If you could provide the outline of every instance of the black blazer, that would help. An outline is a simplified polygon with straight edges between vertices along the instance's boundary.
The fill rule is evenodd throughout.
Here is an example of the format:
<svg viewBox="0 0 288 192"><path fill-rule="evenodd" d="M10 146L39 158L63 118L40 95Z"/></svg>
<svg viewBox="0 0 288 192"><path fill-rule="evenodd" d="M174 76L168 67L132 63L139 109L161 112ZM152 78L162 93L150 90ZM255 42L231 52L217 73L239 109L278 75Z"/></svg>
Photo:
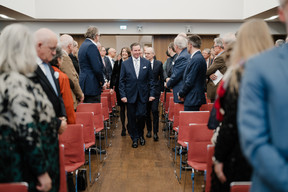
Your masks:
<svg viewBox="0 0 288 192"><path fill-rule="evenodd" d="M46 94L48 98L52 104L57 117L66 117L66 113L65 108L62 97L60 93L60 88L58 78L56 81L54 74L54 70L50 65L49 63L49 67L52 74L53 79L54 79L58 94L58 97L56 94L54 90L46 76L43 72L41 68L38 66L35 72L36 76L37 77L33 79L34 82L38 82L41 86ZM61 124L61 120L58 120L57 124L59 129Z"/></svg>
<svg viewBox="0 0 288 192"><path fill-rule="evenodd" d="M104 57L105 67L103 67L103 72L107 80L109 81L111 80L112 70L112 65L109 58L106 56Z"/></svg>
<svg viewBox="0 0 288 192"><path fill-rule="evenodd" d="M163 70L163 66L162 62L158 60L154 60L153 63L153 68L152 70L153 74L153 78L155 82L155 97L158 98L160 97L161 91L165 90L164 89L164 81Z"/></svg>

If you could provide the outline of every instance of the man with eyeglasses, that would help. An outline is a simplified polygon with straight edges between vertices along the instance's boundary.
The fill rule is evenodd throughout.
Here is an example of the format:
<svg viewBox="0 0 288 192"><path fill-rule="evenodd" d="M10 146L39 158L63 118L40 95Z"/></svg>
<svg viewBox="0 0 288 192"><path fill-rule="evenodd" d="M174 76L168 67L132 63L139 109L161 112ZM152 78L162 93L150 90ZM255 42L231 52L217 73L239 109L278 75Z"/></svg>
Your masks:
<svg viewBox="0 0 288 192"><path fill-rule="evenodd" d="M206 75L208 80L207 83L207 97L212 101L210 102L214 102L216 94L216 92L219 82L215 84L213 81L217 79L217 75L214 73L218 72L216 73L220 72L223 76L226 71L227 70L225 58L226 58L226 54L224 50L223 39L221 38L215 38L214 41L214 46L213 46L215 53L216 56L213 62L207 70Z"/></svg>

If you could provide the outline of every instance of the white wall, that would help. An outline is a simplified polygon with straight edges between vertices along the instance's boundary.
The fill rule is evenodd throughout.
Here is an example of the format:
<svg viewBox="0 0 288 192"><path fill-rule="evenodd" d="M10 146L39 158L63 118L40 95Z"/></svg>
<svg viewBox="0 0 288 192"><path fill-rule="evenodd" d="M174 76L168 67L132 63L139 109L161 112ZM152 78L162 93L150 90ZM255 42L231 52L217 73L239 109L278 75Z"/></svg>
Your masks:
<svg viewBox="0 0 288 192"><path fill-rule="evenodd" d="M0 5L7 7L10 9L14 10L18 12L22 13L31 17L35 17L35 0L0 0Z"/></svg>
<svg viewBox="0 0 288 192"><path fill-rule="evenodd" d="M244 15L243 19L247 18L262 12L278 6L279 5L279 1L277 0L243 0L244 6Z"/></svg>

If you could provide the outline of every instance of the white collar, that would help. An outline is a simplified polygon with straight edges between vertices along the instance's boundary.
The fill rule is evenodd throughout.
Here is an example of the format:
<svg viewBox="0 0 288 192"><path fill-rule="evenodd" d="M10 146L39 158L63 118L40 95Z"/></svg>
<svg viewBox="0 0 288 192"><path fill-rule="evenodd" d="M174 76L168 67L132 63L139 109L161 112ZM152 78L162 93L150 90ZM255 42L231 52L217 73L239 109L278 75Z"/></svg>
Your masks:
<svg viewBox="0 0 288 192"><path fill-rule="evenodd" d="M133 61L138 60L136 61L140 61L140 57L137 58L137 59L132 56L131 56Z"/></svg>
<svg viewBox="0 0 288 192"><path fill-rule="evenodd" d="M96 47L98 47L96 42L89 38L86 39L89 39L94 45L95 43Z"/></svg>
<svg viewBox="0 0 288 192"><path fill-rule="evenodd" d="M201 50L199 50L195 51L194 53L192 53L190 58L192 58L196 53L200 51Z"/></svg>

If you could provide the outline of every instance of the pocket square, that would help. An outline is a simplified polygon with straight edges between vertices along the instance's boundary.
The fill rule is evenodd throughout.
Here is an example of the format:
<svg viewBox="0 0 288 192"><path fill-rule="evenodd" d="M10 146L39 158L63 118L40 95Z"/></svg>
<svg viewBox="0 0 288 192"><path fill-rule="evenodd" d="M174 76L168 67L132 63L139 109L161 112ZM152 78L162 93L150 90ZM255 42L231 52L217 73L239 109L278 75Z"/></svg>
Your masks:
<svg viewBox="0 0 288 192"><path fill-rule="evenodd" d="M148 67L144 66L143 69L146 69Z"/></svg>

